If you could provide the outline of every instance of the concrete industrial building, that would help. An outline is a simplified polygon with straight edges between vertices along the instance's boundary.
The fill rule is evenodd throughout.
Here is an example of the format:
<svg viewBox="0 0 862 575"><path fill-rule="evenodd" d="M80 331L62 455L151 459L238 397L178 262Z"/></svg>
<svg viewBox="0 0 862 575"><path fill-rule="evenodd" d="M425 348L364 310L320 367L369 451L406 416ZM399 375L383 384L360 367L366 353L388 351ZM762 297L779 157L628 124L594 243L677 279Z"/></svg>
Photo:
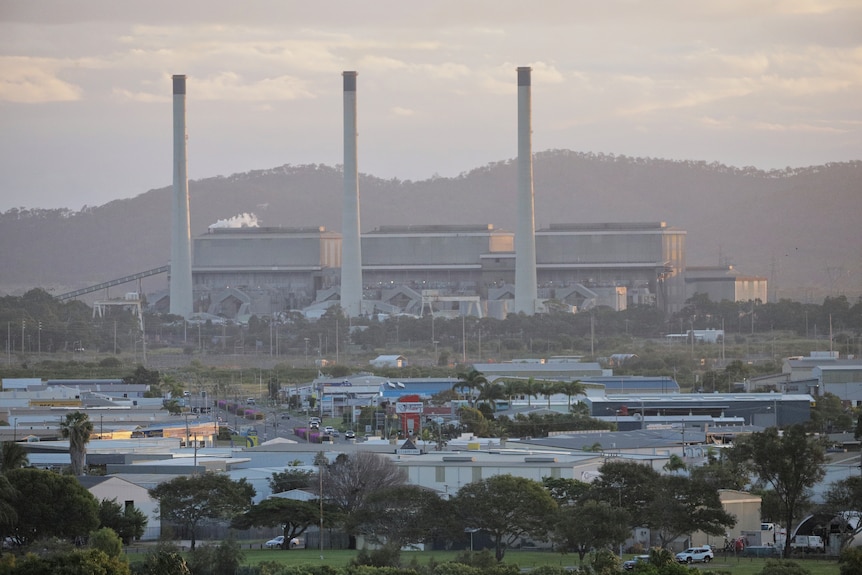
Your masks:
<svg viewBox="0 0 862 575"><path fill-rule="evenodd" d="M514 310L515 234L486 225L382 226L361 236L363 298L369 310L421 314L424 297L434 311L502 317ZM193 272L196 310L233 318L244 315L275 313L339 300L342 235L322 228L214 228L194 240ZM686 232L660 223L557 225L536 231L538 288L539 300L554 299L582 310L603 304L621 311L630 305L659 305L671 313L684 306L685 248ZM482 302L479 311L472 305L476 297Z"/></svg>
<svg viewBox="0 0 862 575"><path fill-rule="evenodd" d="M767 286L767 278L758 276L751 276L743 275L731 265L723 266L707 267L693 266L687 267L685 277L685 291L688 299L697 293L706 294L712 302L719 302L725 300L734 302L739 301L756 301L767 302L768 291Z"/></svg>

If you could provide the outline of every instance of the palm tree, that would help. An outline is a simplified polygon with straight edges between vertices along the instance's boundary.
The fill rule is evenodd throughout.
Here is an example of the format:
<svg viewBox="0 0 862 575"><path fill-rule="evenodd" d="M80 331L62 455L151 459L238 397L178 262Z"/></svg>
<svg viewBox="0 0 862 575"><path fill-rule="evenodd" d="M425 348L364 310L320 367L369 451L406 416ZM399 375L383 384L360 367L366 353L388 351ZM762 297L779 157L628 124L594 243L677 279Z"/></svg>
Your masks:
<svg viewBox="0 0 862 575"><path fill-rule="evenodd" d="M11 470L28 466L29 462L27 453L20 443L10 441L2 442L2 448L0 448L0 473L4 474Z"/></svg>
<svg viewBox="0 0 862 575"><path fill-rule="evenodd" d="M478 400L482 401L483 400L491 406L492 411L496 411L497 405L496 400L505 398L503 389L500 385L496 383L487 382L479 387Z"/></svg>
<svg viewBox="0 0 862 575"><path fill-rule="evenodd" d="M453 385L453 389L459 389L463 392L465 389L470 391L470 396L469 400L471 407L473 403L473 390L479 389L484 385L488 383L488 381L482 373L472 368L467 374L459 374L459 379L460 381Z"/></svg>
<svg viewBox="0 0 862 575"><path fill-rule="evenodd" d="M559 386L559 390L567 396L568 400L568 411L571 411L571 400L573 396L585 394L586 387L578 380L568 382L562 382Z"/></svg>
<svg viewBox="0 0 862 575"><path fill-rule="evenodd" d="M551 409L550 397L554 395L560 391L560 382L545 381L539 384L538 388L538 392L542 395L546 397L548 405L548 409Z"/></svg>
<svg viewBox="0 0 862 575"><path fill-rule="evenodd" d="M538 397L539 394L538 385L535 381L531 376L527 381L523 382L521 389L528 399L528 407L531 407L531 397Z"/></svg>
<svg viewBox="0 0 862 575"><path fill-rule="evenodd" d="M67 414L65 420L61 422L61 433L63 438L69 439L69 449L71 460L71 466L72 474L77 476L83 474L84 466L86 455L86 445L89 441L93 430L93 425L87 414L77 411L73 413Z"/></svg>

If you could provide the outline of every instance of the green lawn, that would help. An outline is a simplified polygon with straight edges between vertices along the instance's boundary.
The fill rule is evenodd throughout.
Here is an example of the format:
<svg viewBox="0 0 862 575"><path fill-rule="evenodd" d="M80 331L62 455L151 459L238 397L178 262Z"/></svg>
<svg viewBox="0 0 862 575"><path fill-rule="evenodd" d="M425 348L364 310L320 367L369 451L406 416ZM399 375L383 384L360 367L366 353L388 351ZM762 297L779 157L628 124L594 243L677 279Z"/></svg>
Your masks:
<svg viewBox="0 0 862 575"><path fill-rule="evenodd" d="M332 550L324 549L322 559L319 549L277 550L249 549L245 547L243 565L256 565L265 561L276 561L280 563L292 565L301 564L316 564L347 565L357 552L348 550ZM579 563L577 554L562 555L554 552L526 551L511 550L506 553L504 561L511 564L516 564L523 569L529 569L544 565L550 565L566 567L577 567ZM766 560L761 558L741 558L719 556L707 567L713 570L726 572L732 575L754 575L762 569ZM410 551L401 553L402 563L406 565L414 561L424 565L433 557L435 561L442 562L453 560L460 552L434 551ZM838 575L839 569L837 560L803 559L796 560L814 575ZM143 559L143 553L130 553L130 560L135 561ZM702 570L704 565L695 565Z"/></svg>

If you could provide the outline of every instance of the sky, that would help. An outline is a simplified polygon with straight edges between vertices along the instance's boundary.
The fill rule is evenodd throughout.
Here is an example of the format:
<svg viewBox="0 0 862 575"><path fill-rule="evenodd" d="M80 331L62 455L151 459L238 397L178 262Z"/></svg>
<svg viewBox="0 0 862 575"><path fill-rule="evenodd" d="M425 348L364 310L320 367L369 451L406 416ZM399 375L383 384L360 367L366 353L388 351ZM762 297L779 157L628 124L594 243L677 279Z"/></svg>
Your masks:
<svg viewBox="0 0 862 575"><path fill-rule="evenodd" d="M187 74L188 176L193 180L289 165L343 163L343 71L357 71L358 170L377 177L411 180L453 176L517 156L517 66L532 66L533 152L558 149L653 158L706 161L767 170L862 159L862 3L857 0L601 0L437 0L421 3L401 0L259 1L177 0L0 0L0 213L15 208L66 208L77 210L172 185L172 74Z"/></svg>

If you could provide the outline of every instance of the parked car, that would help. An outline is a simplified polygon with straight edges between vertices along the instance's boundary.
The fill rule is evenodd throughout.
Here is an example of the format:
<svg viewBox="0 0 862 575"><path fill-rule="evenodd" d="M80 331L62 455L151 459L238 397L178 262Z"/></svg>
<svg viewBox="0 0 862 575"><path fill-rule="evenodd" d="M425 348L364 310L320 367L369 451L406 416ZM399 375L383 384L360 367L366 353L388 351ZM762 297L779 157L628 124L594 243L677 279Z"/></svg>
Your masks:
<svg viewBox="0 0 862 575"><path fill-rule="evenodd" d="M714 554L712 550L709 546L705 546L701 547L695 547L689 548L684 551L677 554L675 559L680 563L690 563L699 562L708 563L714 558Z"/></svg>
<svg viewBox="0 0 862 575"><path fill-rule="evenodd" d="M284 540L284 536L278 536L270 540L265 543L265 547L270 548L282 547Z"/></svg>
<svg viewBox="0 0 862 575"><path fill-rule="evenodd" d="M640 563L649 562L650 556L648 555L637 555L631 559L624 562L623 565L624 570L633 570L636 564Z"/></svg>
<svg viewBox="0 0 862 575"><path fill-rule="evenodd" d="M764 546L749 546L744 549L742 553L742 557L760 557L781 558L781 549L775 546L769 545Z"/></svg>

